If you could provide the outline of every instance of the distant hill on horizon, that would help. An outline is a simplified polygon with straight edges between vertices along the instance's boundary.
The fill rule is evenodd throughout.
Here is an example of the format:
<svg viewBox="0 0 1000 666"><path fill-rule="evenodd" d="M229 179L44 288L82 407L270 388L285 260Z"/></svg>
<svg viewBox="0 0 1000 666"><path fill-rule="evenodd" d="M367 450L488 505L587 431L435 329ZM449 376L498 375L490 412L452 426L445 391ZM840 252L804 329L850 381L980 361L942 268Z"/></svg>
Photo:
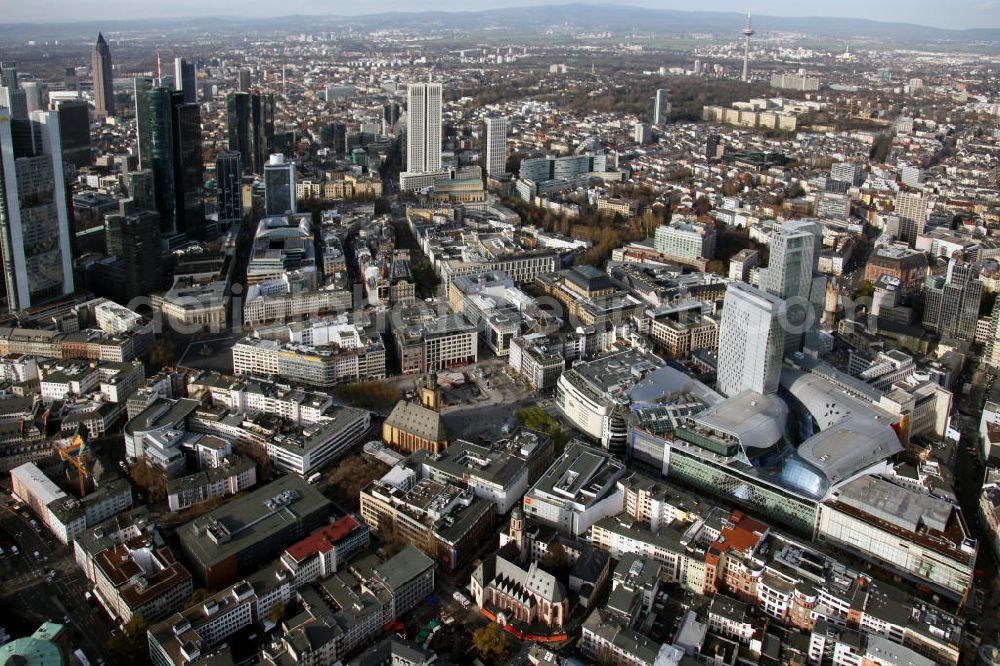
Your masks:
<svg viewBox="0 0 1000 666"><path fill-rule="evenodd" d="M573 3L467 11L388 12L357 16L323 15L294 15L275 17L245 17L223 16L181 18L0 24L0 39L46 39L86 37L99 31L214 31L222 33L245 31L322 31L346 25L362 28L421 27L463 30L491 29L541 30L547 27L562 25L591 30L652 32L668 35L702 33L739 35L746 17L736 12L697 11L647 8L635 6ZM793 32L841 40L872 39L912 45L922 43L989 44L1000 45L1000 28L949 29L899 22L883 22L865 19L826 17L790 17L755 15L752 24L757 32Z"/></svg>

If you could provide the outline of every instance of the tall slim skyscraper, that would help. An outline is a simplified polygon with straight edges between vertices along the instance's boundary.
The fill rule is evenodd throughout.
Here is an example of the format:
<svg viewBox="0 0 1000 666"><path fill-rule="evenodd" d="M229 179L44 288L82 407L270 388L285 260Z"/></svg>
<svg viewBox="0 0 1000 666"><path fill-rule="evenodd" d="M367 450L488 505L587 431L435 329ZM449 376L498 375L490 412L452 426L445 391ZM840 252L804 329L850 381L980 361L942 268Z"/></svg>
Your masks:
<svg viewBox="0 0 1000 666"><path fill-rule="evenodd" d="M205 239L204 161L203 163L200 109L199 104L183 102L184 93L176 90L171 96L172 103L174 191L176 201L177 231L195 239Z"/></svg>
<svg viewBox="0 0 1000 666"><path fill-rule="evenodd" d="M411 173L432 173L441 171L442 133L442 86L438 83L410 83L408 87L407 126L407 171Z"/></svg>
<svg viewBox="0 0 1000 666"><path fill-rule="evenodd" d="M669 91L665 89L658 89L654 97L650 99L651 107L651 124L656 125L662 125L669 122L671 107L669 100Z"/></svg>
<svg viewBox="0 0 1000 666"><path fill-rule="evenodd" d="M920 193L898 192L895 201L895 213L900 218L899 231L899 238L911 247L915 246L918 236L922 234L929 217L929 200Z"/></svg>
<svg viewBox="0 0 1000 666"><path fill-rule="evenodd" d="M164 236L184 233L193 238L201 238L204 232L203 165L201 154L200 110L197 104L183 104L183 93L153 86L151 79L135 79L136 119L139 150L139 167L152 171L153 193Z"/></svg>
<svg viewBox="0 0 1000 666"><path fill-rule="evenodd" d="M238 81L238 92L249 92L251 85L251 71L247 68L242 68L239 70Z"/></svg>
<svg viewBox="0 0 1000 666"><path fill-rule="evenodd" d="M271 93L255 93L231 93L227 99L227 117L228 145L229 151L240 151L243 170L247 174L261 174L273 147L274 137L274 99Z"/></svg>
<svg viewBox="0 0 1000 666"><path fill-rule="evenodd" d="M750 53L750 40L755 31L752 29L751 16L748 11L746 23L743 33L745 37L742 77L742 82L749 82L749 75L750 71L749 67Z"/></svg>
<svg viewBox="0 0 1000 666"><path fill-rule="evenodd" d="M253 154L254 173L261 174L274 148L275 136L275 101L273 93L253 92L251 96L251 150Z"/></svg>
<svg viewBox="0 0 1000 666"><path fill-rule="evenodd" d="M217 208L219 223L224 228L228 228L234 224L239 224L243 217L242 194L242 176L241 157L240 153L233 151L218 153L216 160Z"/></svg>
<svg viewBox="0 0 1000 666"><path fill-rule="evenodd" d="M817 277L819 257L822 246L822 232L819 224L806 220L784 222L777 230L770 243L768 267L760 271L760 289L786 301L786 319L791 326L786 335L785 354L801 350L807 336L818 328L825 292L825 278Z"/></svg>
<svg viewBox="0 0 1000 666"><path fill-rule="evenodd" d="M74 292L70 224L58 118L55 112L35 112L29 120L13 120L6 109L0 109L0 168L3 176L0 191L0 241L5 289L5 308L10 311L22 310ZM30 142L15 141L15 136L22 131L31 138Z"/></svg>
<svg viewBox="0 0 1000 666"><path fill-rule="evenodd" d="M183 92L183 100L185 104L196 103L197 99L196 92L196 73L194 63L188 61L183 58L177 57L175 60L175 69L174 84L175 90Z"/></svg>
<svg viewBox="0 0 1000 666"><path fill-rule="evenodd" d="M93 83L93 91L95 103L95 117L102 118L115 115L112 64L110 48L100 32L91 59L91 68Z"/></svg>
<svg viewBox="0 0 1000 666"><path fill-rule="evenodd" d="M239 153L243 159L242 167L245 173L249 174L253 172L253 154L251 148L251 100L249 92L230 93L227 98L227 122L228 144L229 151Z"/></svg>
<svg viewBox="0 0 1000 666"><path fill-rule="evenodd" d="M742 282L733 282L727 289L723 306L719 335L717 385L718 391L729 398L749 389L762 394L776 393L778 387L784 350L785 332L782 325L786 306L782 299Z"/></svg>
<svg viewBox="0 0 1000 666"><path fill-rule="evenodd" d="M485 149L486 171L488 176L500 176L506 172L507 150L507 136L510 122L504 117L488 117L485 122L486 126Z"/></svg>
<svg viewBox="0 0 1000 666"><path fill-rule="evenodd" d="M265 215L282 215L288 212L296 213L295 178L295 170L293 162L286 162L284 155L276 154L270 156L269 162L264 169L265 199Z"/></svg>

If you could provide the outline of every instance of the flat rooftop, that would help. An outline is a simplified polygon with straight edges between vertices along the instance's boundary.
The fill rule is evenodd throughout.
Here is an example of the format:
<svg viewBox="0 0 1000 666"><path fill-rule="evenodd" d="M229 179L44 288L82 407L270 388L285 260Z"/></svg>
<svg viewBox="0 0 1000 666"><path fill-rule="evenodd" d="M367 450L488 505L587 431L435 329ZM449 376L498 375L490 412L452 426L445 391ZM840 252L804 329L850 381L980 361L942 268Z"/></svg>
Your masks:
<svg viewBox="0 0 1000 666"><path fill-rule="evenodd" d="M290 525L303 520L305 516L317 514L329 515L333 505L316 488L295 475L286 475L239 498L229 502L215 510L186 524L178 530L181 541L185 549L205 565L216 563L236 554L255 542L266 539Z"/></svg>

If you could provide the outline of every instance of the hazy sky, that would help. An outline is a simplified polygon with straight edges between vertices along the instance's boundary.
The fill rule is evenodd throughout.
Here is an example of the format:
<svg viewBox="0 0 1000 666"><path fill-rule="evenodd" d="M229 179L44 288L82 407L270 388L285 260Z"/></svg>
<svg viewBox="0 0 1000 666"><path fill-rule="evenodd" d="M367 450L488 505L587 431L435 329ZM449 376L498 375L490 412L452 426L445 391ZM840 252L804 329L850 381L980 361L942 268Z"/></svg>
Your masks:
<svg viewBox="0 0 1000 666"><path fill-rule="evenodd" d="M55 22L92 19L175 17L218 15L250 15L265 16L295 14L331 14L352 15L397 10L401 11L475 9L522 6L532 4L564 4L558 0L425 0L368 0L364 2L348 2L344 0L295 0L283 2L272 0L97 0L1 0L0 24L26 21ZM661 8L737 11L751 10L763 14L797 16L837 16L908 22L947 28L1000 27L1000 0L766 0L699 0L602 0L599 4L638 5Z"/></svg>

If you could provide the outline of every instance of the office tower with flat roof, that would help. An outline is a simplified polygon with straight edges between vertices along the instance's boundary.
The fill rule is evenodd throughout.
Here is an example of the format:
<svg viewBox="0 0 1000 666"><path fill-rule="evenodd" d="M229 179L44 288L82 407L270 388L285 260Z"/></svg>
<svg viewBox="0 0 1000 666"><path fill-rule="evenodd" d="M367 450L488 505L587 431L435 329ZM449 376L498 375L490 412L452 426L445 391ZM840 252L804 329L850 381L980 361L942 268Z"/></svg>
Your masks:
<svg viewBox="0 0 1000 666"><path fill-rule="evenodd" d="M15 61L0 61L0 86L15 89L19 87L17 69Z"/></svg>
<svg viewBox="0 0 1000 666"><path fill-rule="evenodd" d="M202 153L202 142L200 108L196 103L185 103L183 99L184 93L180 91L174 91L171 96L172 104L174 185L176 202L175 209L177 217L177 231L193 239L203 239L205 235L204 163Z"/></svg>
<svg viewBox="0 0 1000 666"><path fill-rule="evenodd" d="M669 122L671 107L669 100L669 91L665 89L657 89L655 96L651 98L651 125L662 125Z"/></svg>
<svg viewBox="0 0 1000 666"><path fill-rule="evenodd" d="M105 235L107 251L110 256L116 256L122 261L124 276L124 295L129 299L155 292L163 288L162 253L162 241L159 217L155 211L142 210L129 213L120 212L105 217Z"/></svg>
<svg viewBox="0 0 1000 666"><path fill-rule="evenodd" d="M64 160L79 168L93 165L93 155L91 150L90 129L90 111L89 104L82 100L60 100L56 106L56 110L59 122L63 156Z"/></svg>
<svg viewBox="0 0 1000 666"><path fill-rule="evenodd" d="M652 142L653 134L652 127L650 124L642 122L638 122L633 125L634 142L640 145L646 145Z"/></svg>
<svg viewBox="0 0 1000 666"><path fill-rule="evenodd" d="M241 222L243 216L242 195L242 177L241 156L239 152L227 151L218 154L216 158L217 206L219 224L225 229Z"/></svg>
<svg viewBox="0 0 1000 666"><path fill-rule="evenodd" d="M506 173L507 151L507 136L509 129L509 120L504 117L488 117L485 122L486 126L485 155L487 176L499 176Z"/></svg>
<svg viewBox="0 0 1000 666"><path fill-rule="evenodd" d="M35 112L29 120L13 120L7 110L0 108L0 171L3 177L0 192L0 244L6 293L6 310L19 311L74 292L69 212L58 118L55 112ZM15 135L22 131L33 139L28 144L15 140Z"/></svg>
<svg viewBox="0 0 1000 666"><path fill-rule="evenodd" d="M808 298L812 285L812 278L817 273L819 256L822 245L822 231L817 223L806 220L798 220L784 223L776 229L769 246L769 265L760 272L760 288L782 299L787 299L795 297Z"/></svg>
<svg viewBox="0 0 1000 666"><path fill-rule="evenodd" d="M925 174L923 169L918 166L903 164L899 170L901 183L909 187L918 189L923 187L925 180Z"/></svg>
<svg viewBox="0 0 1000 666"><path fill-rule="evenodd" d="M175 60L175 71L174 82L175 90L183 92L183 101L187 104L196 103L197 99L196 90L196 72L194 63L178 56Z"/></svg>
<svg viewBox="0 0 1000 666"><path fill-rule="evenodd" d="M109 46L100 32L91 57L91 68L95 106L95 117L102 118L115 115L115 105L113 85L112 60Z"/></svg>
<svg viewBox="0 0 1000 666"><path fill-rule="evenodd" d="M734 282L727 289L723 305L719 336L717 390L728 398L748 390L763 394L775 393L778 387L784 353L785 333L783 325L785 317L785 304L782 299L742 282Z"/></svg>
<svg viewBox="0 0 1000 666"><path fill-rule="evenodd" d="M265 215L269 216L278 215L283 215L287 212L296 213L295 186L295 170L294 163L286 161L284 155L275 154L270 156L269 162L264 169L265 199Z"/></svg>
<svg viewBox="0 0 1000 666"><path fill-rule="evenodd" d="M155 209L160 215L161 228L164 236L186 234L194 239L204 236L204 219L203 164L201 150L200 110L197 104L183 104L183 93L162 87L155 87L150 79L135 79L136 118L139 152L139 166L152 172Z"/></svg>
<svg viewBox="0 0 1000 666"><path fill-rule="evenodd" d="M441 171L442 135L442 87L440 83L412 83L408 85L407 126L407 173L432 173Z"/></svg>
<svg viewBox="0 0 1000 666"><path fill-rule="evenodd" d="M26 91L22 89L8 86L0 87L0 106L8 109L11 120L18 120L27 121L29 116Z"/></svg>
<svg viewBox="0 0 1000 666"><path fill-rule="evenodd" d="M785 345L785 354L801 350L804 344L813 342L812 334L817 330L825 294L825 278L817 277L819 257L822 247L822 230L816 222L806 220L784 222L775 232L770 243L768 268L760 270L759 284L761 289L786 301L786 320L788 327Z"/></svg>
<svg viewBox="0 0 1000 666"><path fill-rule="evenodd" d="M274 99L272 94L256 92L251 93L239 92L230 94L227 99L227 117L228 147L230 151L240 152L242 167L245 174L261 174L273 147L274 137Z"/></svg>
<svg viewBox="0 0 1000 666"><path fill-rule="evenodd" d="M154 181L152 169L139 169L127 172L125 176L126 190L129 196L133 201L134 208L139 211L148 210L156 211L156 202L154 192Z"/></svg>
<svg viewBox="0 0 1000 666"><path fill-rule="evenodd" d="M382 122L383 124L383 134L388 135L398 123L400 119L401 110L399 104L395 102L391 102L383 106Z"/></svg>
<svg viewBox="0 0 1000 666"><path fill-rule="evenodd" d="M245 173L249 174L253 172L253 154L251 148L251 98L249 92L230 93L227 98L227 122L228 144L229 151L239 153L243 159L242 167Z"/></svg>
<svg viewBox="0 0 1000 666"><path fill-rule="evenodd" d="M972 341L975 336L984 283L979 278L981 265L974 262L966 262L953 258L949 261L947 273L943 278L938 278L925 290L925 303L923 325L944 337L952 337Z"/></svg>
<svg viewBox="0 0 1000 666"><path fill-rule="evenodd" d="M171 94L166 88L154 86L152 79L138 77L134 82L138 147L138 161L141 169L148 169L152 176L154 203L153 209L160 213L161 228L166 236L176 232L175 212L173 154L173 138Z"/></svg>
<svg viewBox="0 0 1000 666"><path fill-rule="evenodd" d="M251 148L253 159L253 173L262 174L264 166L268 161L270 155L274 148L275 134L275 101L272 93L254 92L251 96Z"/></svg>
<svg viewBox="0 0 1000 666"><path fill-rule="evenodd" d="M28 114L38 111L44 111L48 110L48 88L45 83L36 81L28 81L21 86L25 93L27 109Z"/></svg>
<svg viewBox="0 0 1000 666"><path fill-rule="evenodd" d="M847 162L838 162L831 165L830 176L832 180L848 184L848 186L856 186L861 184L864 180L863 173L863 166L861 163Z"/></svg>
<svg viewBox="0 0 1000 666"><path fill-rule="evenodd" d="M911 247L915 246L917 239L923 232L929 217L929 201L922 193L898 192L895 201L895 214L900 218L899 231L899 238Z"/></svg>
<svg viewBox="0 0 1000 666"><path fill-rule="evenodd" d="M251 85L251 72L249 68L242 68L239 70L238 81L238 92L249 92Z"/></svg>
<svg viewBox="0 0 1000 666"><path fill-rule="evenodd" d="M28 121L28 106L26 92L20 87L15 61L2 61L0 65L0 99L0 107L8 108L9 116L12 120Z"/></svg>
<svg viewBox="0 0 1000 666"><path fill-rule="evenodd" d="M331 144L331 148L337 156L342 156L346 153L347 147L347 127L345 123L335 121L329 124L328 129Z"/></svg>

